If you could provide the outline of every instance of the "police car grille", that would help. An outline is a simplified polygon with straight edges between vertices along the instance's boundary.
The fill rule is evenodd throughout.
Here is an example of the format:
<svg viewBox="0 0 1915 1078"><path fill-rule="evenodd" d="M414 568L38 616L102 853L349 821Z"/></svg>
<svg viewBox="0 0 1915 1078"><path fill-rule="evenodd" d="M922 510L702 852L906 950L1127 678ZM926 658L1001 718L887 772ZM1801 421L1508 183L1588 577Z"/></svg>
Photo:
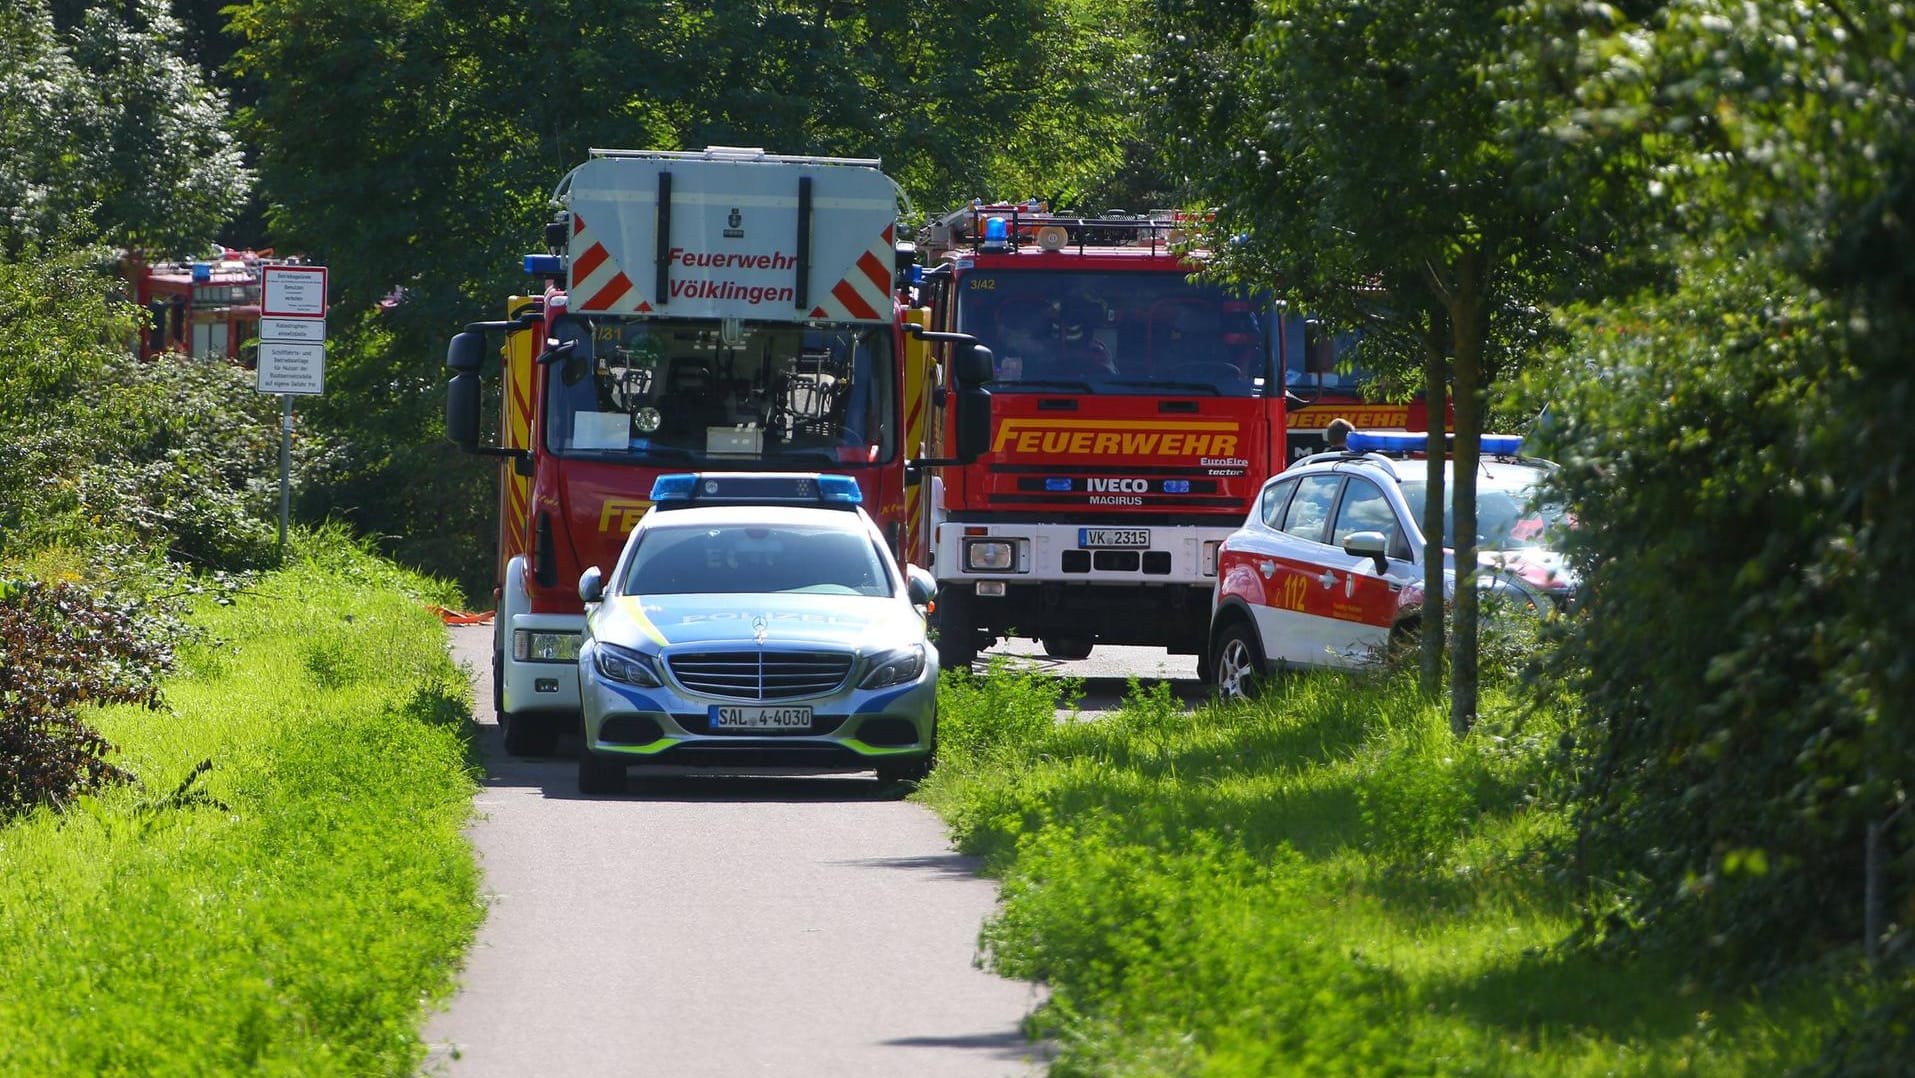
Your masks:
<svg viewBox="0 0 1915 1078"><path fill-rule="evenodd" d="M686 689L699 694L737 700L769 700L792 699L828 694L842 686L851 669L852 656L844 652L740 651L674 655L669 661L673 675Z"/></svg>

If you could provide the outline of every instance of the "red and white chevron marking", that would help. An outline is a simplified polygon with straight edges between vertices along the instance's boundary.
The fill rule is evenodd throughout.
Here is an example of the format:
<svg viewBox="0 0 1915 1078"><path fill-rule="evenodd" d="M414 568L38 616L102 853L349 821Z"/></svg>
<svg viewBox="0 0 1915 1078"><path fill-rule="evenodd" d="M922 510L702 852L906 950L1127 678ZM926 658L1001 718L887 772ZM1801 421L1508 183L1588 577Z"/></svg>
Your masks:
<svg viewBox="0 0 1915 1078"><path fill-rule="evenodd" d="M891 288L893 277L894 228L888 224L877 239L858 258L853 269L828 292L808 314L808 318L832 321L844 320L889 321L893 310Z"/></svg>
<svg viewBox="0 0 1915 1078"><path fill-rule="evenodd" d="M579 312L614 314L639 314L652 312L652 306L613 258L603 244L595 239L580 215L573 213L574 238L570 248L583 251L571 261L569 284L570 309Z"/></svg>

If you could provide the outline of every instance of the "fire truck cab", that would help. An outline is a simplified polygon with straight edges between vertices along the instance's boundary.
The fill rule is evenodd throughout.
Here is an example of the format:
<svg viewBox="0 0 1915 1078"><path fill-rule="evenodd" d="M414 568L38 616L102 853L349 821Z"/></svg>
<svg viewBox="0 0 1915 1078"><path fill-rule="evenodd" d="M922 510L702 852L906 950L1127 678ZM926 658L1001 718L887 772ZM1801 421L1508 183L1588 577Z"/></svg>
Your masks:
<svg viewBox="0 0 1915 1078"><path fill-rule="evenodd" d="M920 293L935 329L976 336L994 355L988 451L971 464L944 469L931 494L940 656L946 669L968 667L981 648L1010 635L1035 639L1055 658L1082 658L1098 643L1159 646L1174 654L1203 654L1218 545L1240 524L1264 478L1285 462L1284 313L1268 296L1201 280L1204 254L1183 248L1185 220L1171 213L1069 217L1033 203L965 206L930 221L918 237L924 261Z"/></svg>

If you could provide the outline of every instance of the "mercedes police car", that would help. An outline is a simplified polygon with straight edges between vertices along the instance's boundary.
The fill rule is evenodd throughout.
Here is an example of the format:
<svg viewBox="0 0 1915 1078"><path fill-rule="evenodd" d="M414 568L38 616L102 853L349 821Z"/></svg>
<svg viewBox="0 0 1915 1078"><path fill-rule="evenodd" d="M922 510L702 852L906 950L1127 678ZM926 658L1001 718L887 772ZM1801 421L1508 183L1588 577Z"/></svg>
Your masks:
<svg viewBox="0 0 1915 1078"><path fill-rule="evenodd" d="M926 635L925 607L936 589L930 574L914 566L901 573L849 476L782 473L661 475L651 493L653 505L639 521L609 575L594 567L583 572L578 589L589 610L579 660L584 735L577 771L581 793L616 793L633 763L752 770L793 767L826 772L875 770L885 782L921 777L931 766L935 744L937 661Z"/></svg>
<svg viewBox="0 0 1915 1078"><path fill-rule="evenodd" d="M1352 432L1343 452L1313 454L1266 481L1247 519L1221 546L1204 674L1225 698L1240 698L1275 667L1360 666L1380 659L1393 632L1411 630L1420 616L1423 599L1425 459L1403 459L1424 449L1426 435ZM1478 587L1536 612L1568 608L1578 582L1561 553L1549 546L1566 522L1565 513L1543 496L1542 482L1555 465L1520 455L1520 437L1485 435L1477 481ZM1445 506L1445 588L1454 589L1451 521ZM1445 490L1453 489L1453 463L1445 463Z"/></svg>

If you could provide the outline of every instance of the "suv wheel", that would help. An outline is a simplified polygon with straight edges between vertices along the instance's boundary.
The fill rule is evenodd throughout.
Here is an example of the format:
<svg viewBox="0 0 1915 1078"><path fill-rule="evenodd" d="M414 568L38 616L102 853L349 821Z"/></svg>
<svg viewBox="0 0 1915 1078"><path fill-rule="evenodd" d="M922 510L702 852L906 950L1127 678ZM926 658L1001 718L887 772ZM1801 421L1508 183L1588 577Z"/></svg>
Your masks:
<svg viewBox="0 0 1915 1078"><path fill-rule="evenodd" d="M1256 694L1264 678L1264 661L1253 627L1239 620L1224 630L1212 651L1212 680L1220 699L1227 701L1247 700Z"/></svg>

